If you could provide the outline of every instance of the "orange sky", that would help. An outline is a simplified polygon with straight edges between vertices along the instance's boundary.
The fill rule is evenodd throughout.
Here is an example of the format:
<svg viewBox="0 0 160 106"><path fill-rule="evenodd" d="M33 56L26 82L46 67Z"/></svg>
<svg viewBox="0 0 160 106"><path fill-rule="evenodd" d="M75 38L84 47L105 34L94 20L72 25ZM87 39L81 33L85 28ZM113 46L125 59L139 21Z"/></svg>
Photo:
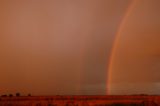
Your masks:
<svg viewBox="0 0 160 106"><path fill-rule="evenodd" d="M160 1L156 0L143 0L139 1L135 1L134 4L131 9L129 15L125 18L123 26L120 27L121 31L119 31L118 35L115 35L119 38L115 41L115 48L113 52L112 53L112 63L110 66L109 74L110 76L109 80L110 86L109 90L110 94L137 94L141 93L148 94L159 94L160 87L159 83L160 79L159 74L160 76L160 41L159 43L160 37L160 29L159 31L160 25L160 16L159 11L160 9L159 4L160 6Z"/></svg>
<svg viewBox="0 0 160 106"><path fill-rule="evenodd" d="M133 0L34 0L28 0L24 1L20 0L8 1L2 0L0 3L0 29L1 27L0 34L0 72L1 70L0 79L0 94L20 92L24 94L30 93L34 95L73 94L106 94L106 82L110 59L114 42L117 32L128 8ZM109 86L115 87L114 82L118 82L119 88L125 83L126 79L128 83L135 85L138 80L143 83L151 82L148 85L159 81L158 72L155 71L159 69L158 60L159 62L159 35L159 16L158 12L159 8L159 1L155 0L140 0L126 21L126 23L123 27L121 32L116 51L114 55L112 75L110 82L114 83ZM142 75L147 72L143 78L138 76L135 81L132 77L128 78L124 76L135 73L136 78L138 71ZM113 87L112 93L119 93ZM127 69L132 71L127 73ZM155 73L151 73L153 69ZM129 89L128 92L132 92Z"/></svg>

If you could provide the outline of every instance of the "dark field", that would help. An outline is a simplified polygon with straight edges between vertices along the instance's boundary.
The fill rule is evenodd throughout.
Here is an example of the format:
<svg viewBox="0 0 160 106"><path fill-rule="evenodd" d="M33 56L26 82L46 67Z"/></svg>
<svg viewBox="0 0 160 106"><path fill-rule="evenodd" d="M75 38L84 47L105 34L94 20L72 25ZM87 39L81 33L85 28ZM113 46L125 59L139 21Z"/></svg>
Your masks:
<svg viewBox="0 0 160 106"><path fill-rule="evenodd" d="M111 96L25 96L13 97L0 97L0 106L160 106L160 96L156 96L140 95L124 96L120 95L122 96L113 96L109 95Z"/></svg>

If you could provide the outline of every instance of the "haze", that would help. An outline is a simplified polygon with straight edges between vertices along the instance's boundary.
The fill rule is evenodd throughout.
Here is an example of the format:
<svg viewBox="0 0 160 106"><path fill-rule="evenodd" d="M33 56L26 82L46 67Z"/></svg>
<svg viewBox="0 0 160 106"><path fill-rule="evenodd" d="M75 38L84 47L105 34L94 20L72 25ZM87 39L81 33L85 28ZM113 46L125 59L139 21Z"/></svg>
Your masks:
<svg viewBox="0 0 160 106"><path fill-rule="evenodd" d="M33 95L105 95L108 88L110 88L110 94L122 94L120 93L130 94L146 90L145 93L158 93L159 88L159 80L160 46L159 40L160 17L159 12L160 8L160 4L159 0L138 0L134 8L131 12L124 24L114 54L112 48L115 43L117 33L127 12L134 0L14 0L10 1L2 0L0 2L0 52L0 72L1 70L0 79L0 94L4 94L20 92L24 95L30 93ZM109 67L111 56L115 57L112 63L112 71ZM138 87L137 90L132 91L133 87L129 88L125 86L129 85ZM109 78L109 72L113 72ZM110 83L106 82L110 77Z"/></svg>

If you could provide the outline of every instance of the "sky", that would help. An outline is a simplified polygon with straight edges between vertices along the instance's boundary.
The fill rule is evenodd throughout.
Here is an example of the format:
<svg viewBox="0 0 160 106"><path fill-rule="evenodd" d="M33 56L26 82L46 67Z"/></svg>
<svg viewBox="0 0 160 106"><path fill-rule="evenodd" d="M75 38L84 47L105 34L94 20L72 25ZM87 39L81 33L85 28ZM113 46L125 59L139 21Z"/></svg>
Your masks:
<svg viewBox="0 0 160 106"><path fill-rule="evenodd" d="M159 43L160 37L160 16L159 12L160 8L160 1L158 0L138 0L140 1L136 1L132 2L131 8L128 9L130 9L123 21L123 22L118 31L115 42L114 49L112 52L112 56L109 71L110 75L109 81L110 85L109 92L111 94L159 94L160 87L160 79L159 74L160 76L160 41Z"/></svg>
<svg viewBox="0 0 160 106"><path fill-rule="evenodd" d="M0 94L4 94L20 92L24 95L30 93L34 95L106 95L108 90L108 94L119 94L144 93L157 93L160 88L159 83L160 80L158 76L159 74L160 52L159 33L160 23L159 16L160 4L159 0L33 0L15 0L11 1L1 0L0 3L0 52L0 72L1 70L0 79Z"/></svg>

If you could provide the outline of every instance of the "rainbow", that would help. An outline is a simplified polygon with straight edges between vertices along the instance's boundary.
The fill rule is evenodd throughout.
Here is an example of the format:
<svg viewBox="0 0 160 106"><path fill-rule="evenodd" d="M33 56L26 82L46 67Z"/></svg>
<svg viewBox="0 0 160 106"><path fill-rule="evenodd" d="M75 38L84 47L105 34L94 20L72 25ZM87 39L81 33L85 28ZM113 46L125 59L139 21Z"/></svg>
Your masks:
<svg viewBox="0 0 160 106"><path fill-rule="evenodd" d="M128 18L135 7L136 3L137 5L138 0L132 0L132 2L131 2L126 10L126 11L120 24L116 34L115 37L114 41L112 46L111 53L109 60L108 69L107 81L105 82L107 82L106 86L107 84L106 89L106 93L109 94L110 94L111 84L112 77L113 65L115 58L116 57L114 57L118 46L119 40L121 36L122 31L124 27L124 26L126 23L128 19Z"/></svg>

